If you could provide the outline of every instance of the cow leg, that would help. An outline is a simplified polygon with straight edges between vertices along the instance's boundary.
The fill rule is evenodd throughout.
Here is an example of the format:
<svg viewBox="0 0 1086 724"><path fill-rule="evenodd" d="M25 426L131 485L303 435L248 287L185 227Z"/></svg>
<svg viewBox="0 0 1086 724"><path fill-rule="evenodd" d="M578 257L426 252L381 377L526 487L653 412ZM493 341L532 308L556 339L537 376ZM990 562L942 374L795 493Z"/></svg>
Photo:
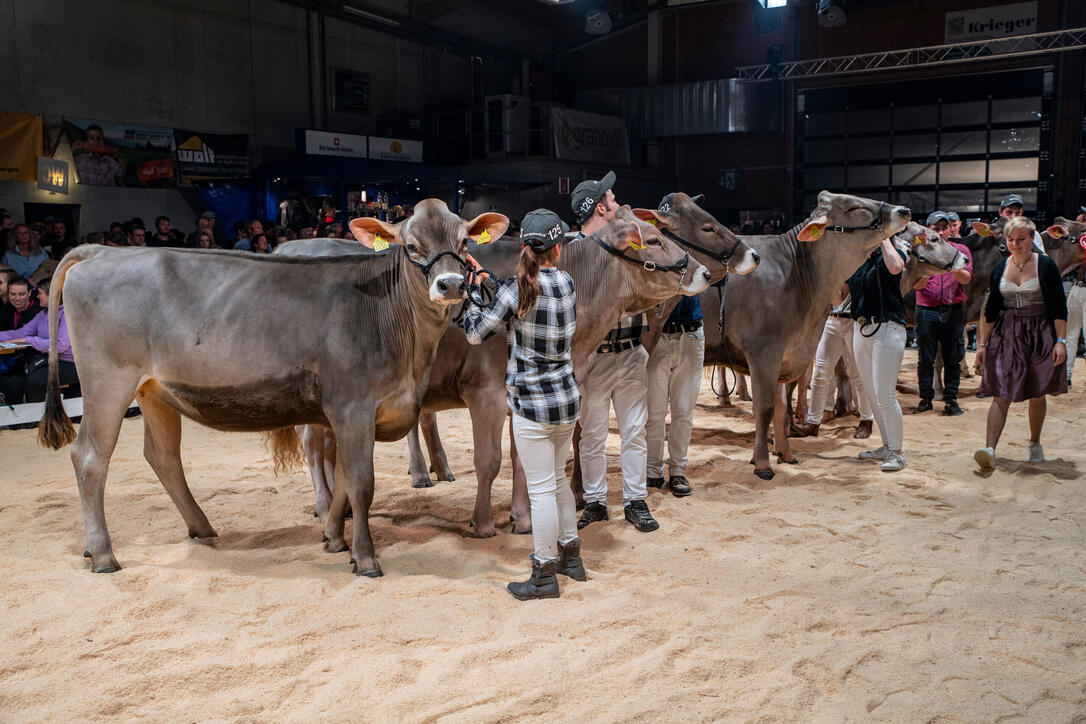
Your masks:
<svg viewBox="0 0 1086 724"><path fill-rule="evenodd" d="M314 513L323 523L326 519L331 501L331 490L335 483L329 484L330 480L335 481L330 468L334 468L334 437L332 446L333 452L333 457L330 464L326 456L327 441L324 427L319 425L296 425L295 429L302 443L303 451L310 471L315 497L315 509Z"/></svg>
<svg viewBox="0 0 1086 724"><path fill-rule="evenodd" d="M579 420L575 426L572 440L572 444L574 465L571 478L569 482L574 495L577 510L581 510L585 507L584 498L584 493L582 479L582 471L580 461L580 442L581 428Z"/></svg>
<svg viewBox="0 0 1086 724"><path fill-rule="evenodd" d="M509 434L510 446L510 454L513 471L513 479L511 509L511 520L513 524L513 533L518 534L528 534L532 532L531 510L524 471L518 453L512 428L512 418L510 414Z"/></svg>
<svg viewBox="0 0 1086 724"><path fill-rule="evenodd" d="M338 524L339 541L329 533L329 524L326 528L330 553L334 544L342 543L343 517L348 501L353 512L353 537L351 547L351 561L354 573L361 576L380 577L382 573L376 558L369 527L369 514L374 492L374 481L375 411L372 404L363 409L355 409L340 415L332 415L333 430L340 429L341 433L337 435L357 442L337 452L333 499L328 521Z"/></svg>
<svg viewBox="0 0 1086 724"><path fill-rule="evenodd" d="M414 425L408 435L409 457L409 473L411 477L413 488L425 488L432 487L433 483L430 477L429 470L421 449L419 430L423 416L430 413L421 413L418 422Z"/></svg>
<svg viewBox="0 0 1086 724"><path fill-rule="evenodd" d="M441 442L438 429L436 413L422 413L419 419L419 425L426 444L430 462L429 472L437 473L437 480L454 481L455 477L450 468L445 451Z"/></svg>
<svg viewBox="0 0 1086 724"><path fill-rule="evenodd" d="M713 371L714 376L719 377L720 381L720 392L717 396L718 404L729 407L733 405L728 387L726 375L727 368L722 365L715 365ZM737 380L740 376L739 374L732 372Z"/></svg>
<svg viewBox="0 0 1086 724"><path fill-rule="evenodd" d="M495 536L497 531L494 523L491 496L493 482L499 472L502 458L501 440L508 409L504 403L504 390L499 390L500 394L484 394L465 399L471 416L474 447L474 462L477 480L477 493L471 523L475 537L483 538Z"/></svg>
<svg viewBox="0 0 1086 724"><path fill-rule="evenodd" d="M752 401L751 395L748 389L747 379L745 375L737 374L736 388L735 391L741 401Z"/></svg>
<svg viewBox="0 0 1086 724"><path fill-rule="evenodd" d="M323 515L321 519L325 519L331 506L332 492L334 490L335 470L338 449L336 437L332 429L317 425L317 430L322 436L320 440L323 445L323 489L318 497L318 502L323 504Z"/></svg>
<svg viewBox="0 0 1086 724"><path fill-rule="evenodd" d="M136 398L142 414L145 429L144 452L146 458L187 525L190 538L208 538L217 536L202 510L191 494L181 462L181 415L152 393L140 390Z"/></svg>
<svg viewBox="0 0 1086 724"><path fill-rule="evenodd" d="M121 569L113 553L104 512L104 488L110 459L115 447L124 415L134 395L138 378L124 379L122 370L118 369L97 379L88 373L82 383L84 406L83 418L72 447L71 457L78 485L85 527L86 545L84 556L91 558L92 570L97 573L108 573Z"/></svg>
<svg viewBox="0 0 1086 724"><path fill-rule="evenodd" d="M792 421L792 417L789 409L790 397L787 384L780 384L776 397L773 417L774 431L774 440L776 451L780 461L789 464L799 463L790 449L789 439L787 434Z"/></svg>
<svg viewBox="0 0 1086 724"><path fill-rule="evenodd" d="M756 427L754 456L755 474L766 481L772 479L774 474L769 462L768 441L768 431L773 418L778 383L777 376L780 369L780 356L775 359L776 364L771 363L753 366L751 370L751 386L753 394L752 406Z"/></svg>
<svg viewBox="0 0 1086 724"><path fill-rule="evenodd" d="M934 363L933 381L934 399L942 399L943 395L943 370L944 364L941 346L940 344Z"/></svg>

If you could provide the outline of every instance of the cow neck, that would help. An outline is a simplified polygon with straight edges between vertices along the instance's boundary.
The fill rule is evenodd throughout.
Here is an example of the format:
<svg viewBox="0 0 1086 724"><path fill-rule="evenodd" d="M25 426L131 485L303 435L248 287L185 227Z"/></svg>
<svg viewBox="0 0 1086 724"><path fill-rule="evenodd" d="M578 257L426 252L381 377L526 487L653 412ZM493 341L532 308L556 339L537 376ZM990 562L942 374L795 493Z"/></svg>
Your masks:
<svg viewBox="0 0 1086 724"><path fill-rule="evenodd" d="M429 300L429 282L408 259L406 251L401 248L400 253L392 254L391 276L402 283L391 283L388 298L382 305L385 313L379 316L382 336L387 335L403 344L408 353L406 359L413 361L415 374L420 375L431 362L436 351L437 345L448 324L456 305L437 305Z"/></svg>

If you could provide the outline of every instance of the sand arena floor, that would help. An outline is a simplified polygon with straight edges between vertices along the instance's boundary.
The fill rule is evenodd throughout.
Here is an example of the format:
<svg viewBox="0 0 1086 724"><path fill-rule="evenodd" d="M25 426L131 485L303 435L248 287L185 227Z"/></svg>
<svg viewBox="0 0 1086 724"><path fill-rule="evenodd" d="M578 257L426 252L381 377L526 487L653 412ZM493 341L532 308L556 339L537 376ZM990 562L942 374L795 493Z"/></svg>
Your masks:
<svg viewBox="0 0 1086 724"><path fill-rule="evenodd" d="M442 435L458 480L423 491L409 487L405 442L378 445L378 477L371 525L385 577L374 580L350 576L346 554L323 553L307 475L300 471L275 478L259 435L218 433L186 422L182 452L193 492L221 537L190 542L183 522L142 456L142 420L125 420L106 490L106 511L122 572L93 575L83 557L83 527L69 454L38 448L34 431L0 431L0 596L5 614L0 632L0 721L311 721L319 717L368 721L993 721L1007 719L1047 722L1086 720L1086 480L1086 445L1081 388L1051 402L1045 434L1046 464L1026 464L1025 405L1013 406L995 474L976 474L970 453L982 442L986 403L971 398L977 382L968 380L962 417L906 416L908 470L891 475L855 458L867 446L851 440L855 417L828 423L819 438L794 441L801 466L778 465L774 481L759 481L747 463L754 431L748 402L723 410L704 384L688 469L696 494L681 500L654 490L649 500L662 529L641 535L621 519L616 434L608 457L613 520L584 530L587 583L566 581L559 600L520 603L507 596L505 582L525 574L532 539L508 533L509 469L505 467L493 494L500 535L486 540L471 539L467 525L475 492L467 412L442 413ZM901 378L913 379L914 351Z"/></svg>

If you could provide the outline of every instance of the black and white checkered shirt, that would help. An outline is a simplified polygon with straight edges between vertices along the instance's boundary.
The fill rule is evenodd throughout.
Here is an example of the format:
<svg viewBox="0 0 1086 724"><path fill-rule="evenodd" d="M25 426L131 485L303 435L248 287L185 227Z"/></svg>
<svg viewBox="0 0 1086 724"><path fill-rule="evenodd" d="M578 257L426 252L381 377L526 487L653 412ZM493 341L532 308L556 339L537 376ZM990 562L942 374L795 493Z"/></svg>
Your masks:
<svg viewBox="0 0 1086 724"><path fill-rule="evenodd" d="M515 279L502 283L488 307L482 308L469 305L462 322L469 344L479 344L503 329L507 332L508 358L506 374L507 403L513 412L535 422L555 425L574 422L579 418L581 396L575 380L571 360L571 347L576 325L576 296L572 279L565 272L552 268L540 268L538 277L540 292L535 305L522 319L517 318L518 290Z"/></svg>

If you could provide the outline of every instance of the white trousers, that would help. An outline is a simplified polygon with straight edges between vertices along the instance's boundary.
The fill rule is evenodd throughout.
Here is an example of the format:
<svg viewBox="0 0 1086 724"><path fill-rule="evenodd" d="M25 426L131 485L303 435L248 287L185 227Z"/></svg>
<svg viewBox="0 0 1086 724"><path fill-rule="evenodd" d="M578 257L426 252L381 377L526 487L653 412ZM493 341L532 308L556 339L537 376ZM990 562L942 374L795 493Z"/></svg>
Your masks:
<svg viewBox="0 0 1086 724"><path fill-rule="evenodd" d="M662 334L647 364L648 393L647 398L648 409L646 426L647 452L647 477L663 478L665 463L670 476L683 475L686 468L695 407L701 384L704 355L704 329L686 333ZM668 459L663 459L666 426L665 418L670 403L671 429L667 436Z"/></svg>
<svg viewBox="0 0 1086 724"><path fill-rule="evenodd" d="M568 543L577 538L576 503L565 473L566 463L572 439L575 423L553 425L536 422L514 413L512 417L512 428L517 450L526 479L531 508L534 554L537 560L544 562L557 558L557 542Z"/></svg>
<svg viewBox="0 0 1086 724"><path fill-rule="evenodd" d="M860 332L870 333L875 328L873 324L863 327L854 322L853 344L858 371L868 398L868 403L873 413L885 446L896 451L902 450L903 440L903 415L896 396L896 384L903 359L906 339L905 326L895 323L883 323L871 337L864 337Z"/></svg>
<svg viewBox="0 0 1086 724"><path fill-rule="evenodd" d="M621 352L597 354L581 389L582 395L581 417L580 460L585 501L606 504L606 442L611 406L613 402L621 440L621 463L623 482L623 505L646 498L646 457L645 426L647 415L647 385L646 366L648 354L642 345Z"/></svg>
<svg viewBox="0 0 1086 724"><path fill-rule="evenodd" d="M1068 381L1072 380L1072 375L1074 364L1077 358L1078 343L1079 335L1083 328L1083 323L1086 318L1086 287L1080 286L1072 286L1067 296L1068 315L1066 330L1066 338L1067 359L1066 372Z"/></svg>
<svg viewBox="0 0 1086 724"><path fill-rule="evenodd" d="M835 373L838 360L843 358L849 381L855 389L857 405L861 420L870 421L874 419L873 413L864 392L864 386L857 369L853 347L853 338L855 323L852 319L829 316L827 320L817 349L812 377L810 400L807 420L807 424L820 425L824 411L832 408L830 397L834 389L836 378Z"/></svg>

